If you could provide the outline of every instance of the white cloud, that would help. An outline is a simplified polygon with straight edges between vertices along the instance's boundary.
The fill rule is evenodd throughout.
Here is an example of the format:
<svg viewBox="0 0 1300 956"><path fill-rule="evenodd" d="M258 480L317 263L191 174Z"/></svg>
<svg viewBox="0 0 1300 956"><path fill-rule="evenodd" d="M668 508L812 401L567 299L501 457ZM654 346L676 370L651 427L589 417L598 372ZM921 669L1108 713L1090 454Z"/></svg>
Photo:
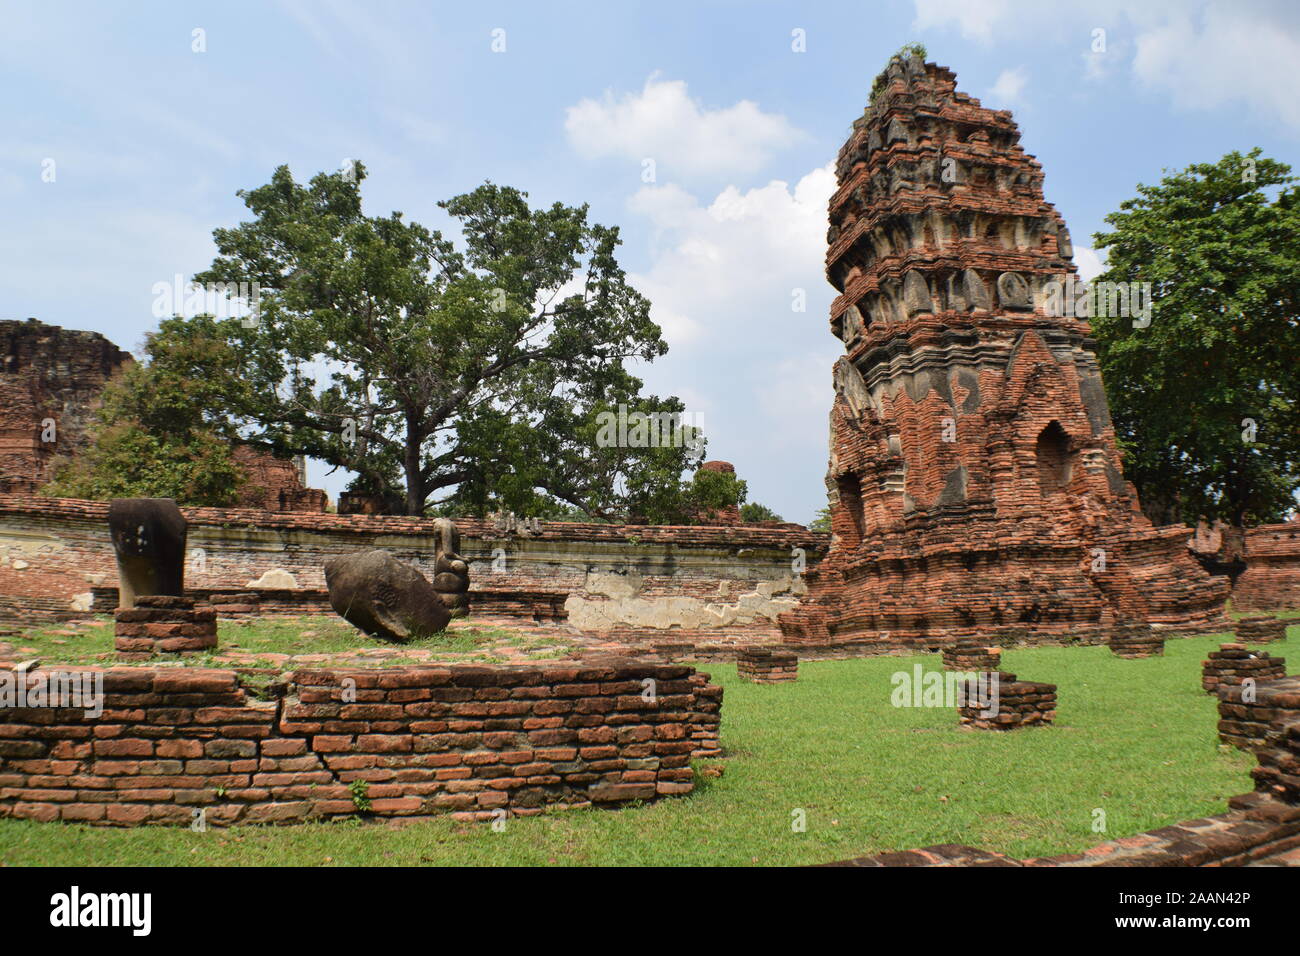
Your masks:
<svg viewBox="0 0 1300 956"><path fill-rule="evenodd" d="M945 25L954 20L965 38L986 41L992 40L995 30L1011 11L1015 0L915 0L915 11L914 28L923 29Z"/></svg>
<svg viewBox="0 0 1300 956"><path fill-rule="evenodd" d="M1143 87L1168 97L1177 107L1200 111L1245 107L1267 121L1283 123L1292 133L1300 133L1300 100L1294 93L1294 64L1300 61L1300 6L1286 0L1145 0L1140 5L1120 0L1099 0L1087 6L1046 4L1038 0L914 0L916 29L954 27L966 38L986 43L1011 42L1019 44L1030 34L1041 43L1078 44L1082 77L1093 81L1113 76L1121 64L1131 64L1132 75ZM1103 53L1092 52L1093 30L1106 29L1107 50Z"/></svg>
<svg viewBox="0 0 1300 956"><path fill-rule="evenodd" d="M1300 59L1300 9L1283 4L1237 0L1233 3L1212 3L1202 8L1199 25L1185 8L1168 14L1167 18L1137 34L1133 73L1148 87L1168 94L1176 105L1189 110L1203 110L1242 105L1266 118L1280 119L1293 133L1300 132L1300 100L1295 96L1294 70Z"/></svg>
<svg viewBox="0 0 1300 956"><path fill-rule="evenodd" d="M999 75L990 91L990 96L995 100L1005 105L1009 105L1018 101L1022 92L1028 81L1028 74L1022 66L1016 68L1003 70Z"/></svg>
<svg viewBox="0 0 1300 956"><path fill-rule="evenodd" d="M1074 261L1078 269L1080 279L1085 282L1089 282L1107 269L1103 256L1092 248L1076 245L1074 249Z"/></svg>
<svg viewBox="0 0 1300 956"><path fill-rule="evenodd" d="M705 201L676 184L643 188L629 199L629 210L650 226L651 262L646 269L628 279L652 301L652 316L661 326L671 349L666 357L636 372L644 377L648 391L681 396L691 412L704 411L709 457L731 461L749 485L750 496L792 519L810 521L809 491L817 501L827 458L826 416L832 400L830 369L841 347L829 330L828 308L835 291L824 280L826 206L836 183L829 163L792 183L776 180L746 191L730 185ZM793 311L798 289L805 311Z"/></svg>
<svg viewBox="0 0 1300 956"><path fill-rule="evenodd" d="M679 178L683 175L704 174L742 175L760 170L772 154L799 141L804 136L781 114L763 112L756 103L745 99L725 108L707 109L689 96L686 82L662 80L652 74L640 93L628 93L617 99L610 90L599 100L586 98L566 110L565 129L572 147L586 159L617 157L634 160L655 159L658 177Z"/></svg>

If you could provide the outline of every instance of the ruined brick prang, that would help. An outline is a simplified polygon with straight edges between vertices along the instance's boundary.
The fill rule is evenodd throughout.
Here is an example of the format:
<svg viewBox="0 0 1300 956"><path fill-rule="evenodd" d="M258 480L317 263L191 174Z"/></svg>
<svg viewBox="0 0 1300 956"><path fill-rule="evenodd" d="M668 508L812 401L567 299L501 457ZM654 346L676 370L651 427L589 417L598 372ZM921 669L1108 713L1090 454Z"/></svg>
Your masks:
<svg viewBox="0 0 1300 956"><path fill-rule="evenodd" d="M953 72L913 57L890 62L881 92L857 123L837 162L839 188L831 198L827 277L841 293L831 308L831 327L847 351L835 364L828 485L834 541L827 559L808 578L809 594L803 605L780 618L785 640L797 643L851 642L928 647L956 635L1051 637L1107 629L1116 622L1144 622L1189 632L1221 628L1228 582L1208 575L1188 554L1186 527L1152 529L1124 475L1087 321L1047 315L1048 282L1074 278L1073 250L1062 217L1043 199L1041 167L1023 151L1010 112L989 110L956 89Z"/></svg>
<svg viewBox="0 0 1300 956"><path fill-rule="evenodd" d="M0 425L0 493L32 492L49 479L50 466L56 457L76 455L88 445L88 428L104 386L117 370L133 359L99 333L67 330L31 319L26 321L0 320L0 406L5 410Z"/></svg>

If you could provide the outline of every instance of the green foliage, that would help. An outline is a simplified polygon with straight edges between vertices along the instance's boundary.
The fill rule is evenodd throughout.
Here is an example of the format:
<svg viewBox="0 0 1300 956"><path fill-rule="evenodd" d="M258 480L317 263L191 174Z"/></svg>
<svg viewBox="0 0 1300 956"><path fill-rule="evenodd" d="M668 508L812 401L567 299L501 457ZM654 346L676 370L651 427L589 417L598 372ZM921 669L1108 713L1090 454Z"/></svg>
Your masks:
<svg viewBox="0 0 1300 956"><path fill-rule="evenodd" d="M158 333L148 336L145 349L149 363L128 365L107 385L92 433L92 445L84 454L55 466L53 481L42 490L49 495L102 500L117 497L171 497L183 505L216 506L232 505L246 476L231 457L236 434L221 414L226 387L213 384L235 367L233 352L202 320L189 325L169 319Z"/></svg>
<svg viewBox="0 0 1300 956"><path fill-rule="evenodd" d="M369 794L369 786L368 781L361 779L355 779L348 784L348 789L353 803L360 812L366 813L372 809L372 803Z"/></svg>
<svg viewBox="0 0 1300 956"><path fill-rule="evenodd" d="M766 521L784 521L782 517L766 506L756 502L743 504L740 508L740 513L743 521L750 523Z"/></svg>
<svg viewBox="0 0 1300 956"><path fill-rule="evenodd" d="M925 45L918 42L904 44L891 56L889 62L898 59L904 59L914 56L919 56L923 61L928 55ZM882 71L874 80L870 93L869 102L874 104L878 96L885 88L888 82L886 72Z"/></svg>
<svg viewBox="0 0 1300 956"><path fill-rule="evenodd" d="M826 506L818 510L814 519L809 526L810 530L829 533L832 529L831 514L830 506Z"/></svg>
<svg viewBox="0 0 1300 956"><path fill-rule="evenodd" d="M260 437L356 472L353 490L401 496L410 515L435 510L479 514L498 508L532 515L565 505L602 518L629 512L641 499L671 492L702 448L604 450L589 443L599 412L620 403L681 407L677 400L640 396L641 382L623 367L627 360L651 361L667 351L646 299L630 286L616 259L619 230L588 222L586 205L532 209L524 192L490 183L439 204L455 221L464 240L458 245L395 211L385 218L363 215L360 190L366 169L358 163L349 170L315 175L305 187L295 182L286 166L276 170L269 184L239 193L254 218L235 227L214 230L219 256L197 281L258 283L260 321L250 327L230 319L221 328L241 358L228 407L237 420L254 427Z"/></svg>
<svg viewBox="0 0 1300 956"><path fill-rule="evenodd" d="M1130 317L1094 317L1092 321L1118 439L1126 455L1125 474L1136 485L1148 515L1158 522L1194 522L1198 517L1221 518L1237 525L1278 520L1294 505L1293 495L1300 483L1300 332L1297 303L1300 287L1300 200L1288 165L1263 157L1258 147L1245 156L1233 151L1214 164L1198 164L1165 176L1158 186L1138 185L1138 197L1126 201L1106 220L1115 230L1096 235L1097 246L1108 250L1108 269L1097 281L1151 282L1154 299L1150 328L1135 328ZM1247 441L1247 418L1258 425L1254 441Z"/></svg>

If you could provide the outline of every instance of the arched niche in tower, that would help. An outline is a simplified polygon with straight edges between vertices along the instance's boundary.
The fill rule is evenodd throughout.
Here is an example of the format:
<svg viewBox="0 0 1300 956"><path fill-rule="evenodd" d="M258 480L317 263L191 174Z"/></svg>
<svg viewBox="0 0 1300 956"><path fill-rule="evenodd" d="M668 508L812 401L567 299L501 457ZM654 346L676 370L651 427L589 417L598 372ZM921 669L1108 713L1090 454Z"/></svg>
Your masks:
<svg viewBox="0 0 1300 956"><path fill-rule="evenodd" d="M1070 449L1070 438L1058 421L1052 420L1038 435L1035 445L1035 456L1040 494L1045 498L1065 493L1072 477L1073 465L1073 456Z"/></svg>

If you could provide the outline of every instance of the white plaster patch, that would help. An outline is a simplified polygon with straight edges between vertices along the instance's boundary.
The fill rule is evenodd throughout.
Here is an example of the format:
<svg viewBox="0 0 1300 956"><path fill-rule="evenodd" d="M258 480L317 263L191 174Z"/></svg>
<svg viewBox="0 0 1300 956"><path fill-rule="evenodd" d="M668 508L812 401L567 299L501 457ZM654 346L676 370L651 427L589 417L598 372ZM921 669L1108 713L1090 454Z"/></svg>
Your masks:
<svg viewBox="0 0 1300 956"><path fill-rule="evenodd" d="M298 587L298 583L292 574L283 569L274 568L267 571L258 579L248 582L247 587L266 589L292 589Z"/></svg>
<svg viewBox="0 0 1300 956"><path fill-rule="evenodd" d="M705 628L748 623L761 618L774 621L778 615L794 608L799 602L793 597L775 597L788 592L799 593L807 589L802 580L796 576L756 582L754 590L737 596L734 602L707 601L691 596L640 597L642 579L635 575L603 574L592 572L587 575L586 594L607 598L601 601L571 593L566 602L569 623L583 631L600 631L619 626L667 629L675 626L683 628ZM719 587L719 597L728 596L729 588L724 581Z"/></svg>

